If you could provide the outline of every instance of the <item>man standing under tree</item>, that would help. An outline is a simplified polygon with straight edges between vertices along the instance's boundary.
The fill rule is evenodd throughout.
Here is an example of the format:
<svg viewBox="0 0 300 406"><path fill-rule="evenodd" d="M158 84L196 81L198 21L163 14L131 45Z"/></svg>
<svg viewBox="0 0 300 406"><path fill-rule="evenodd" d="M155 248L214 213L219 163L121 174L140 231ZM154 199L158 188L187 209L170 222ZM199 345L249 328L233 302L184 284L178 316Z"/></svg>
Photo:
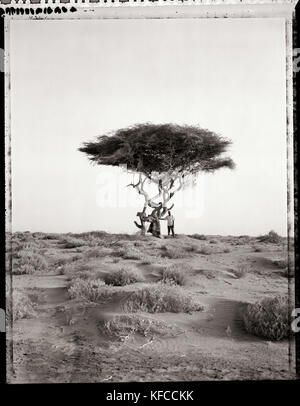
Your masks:
<svg viewBox="0 0 300 406"><path fill-rule="evenodd" d="M175 221L173 214L172 216L171 211L168 211L168 216L167 216L161 220L167 220L168 232L168 237L172 231L172 233L173 238L175 237L174 230L174 219Z"/></svg>

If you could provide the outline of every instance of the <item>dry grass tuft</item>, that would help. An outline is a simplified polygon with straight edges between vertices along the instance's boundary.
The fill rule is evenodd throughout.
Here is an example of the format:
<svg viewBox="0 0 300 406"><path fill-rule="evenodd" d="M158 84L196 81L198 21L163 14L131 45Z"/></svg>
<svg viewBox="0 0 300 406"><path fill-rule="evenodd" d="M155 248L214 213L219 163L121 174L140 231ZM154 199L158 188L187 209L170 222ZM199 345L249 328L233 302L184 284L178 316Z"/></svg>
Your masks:
<svg viewBox="0 0 300 406"><path fill-rule="evenodd" d="M16 289L13 292L13 298L9 298L7 301L7 315L8 319L12 318L15 320L34 317L36 314L35 309L35 305L28 295Z"/></svg>
<svg viewBox="0 0 300 406"><path fill-rule="evenodd" d="M183 273L187 270L177 264L173 264L162 269L160 273L160 278L158 279L164 283L165 283L173 285L178 285L182 286L186 284L186 275Z"/></svg>
<svg viewBox="0 0 300 406"><path fill-rule="evenodd" d="M49 233L35 232L37 233L33 233L32 236L37 239L44 240L59 240L60 238L60 234L54 233Z"/></svg>
<svg viewBox="0 0 300 406"><path fill-rule="evenodd" d="M96 279L97 271L94 266L88 263L83 262L73 263L72 262L60 267L56 269L61 273L59 274L63 274L67 276L69 280L78 279L76 278L89 279Z"/></svg>
<svg viewBox="0 0 300 406"><path fill-rule="evenodd" d="M90 259L95 258L102 258L107 256L110 255L111 251L110 249L101 247L102 248L91 248L84 252L85 259L86 258Z"/></svg>
<svg viewBox="0 0 300 406"><path fill-rule="evenodd" d="M95 302L96 303L100 302L101 296L101 287L105 286L104 282L100 280L84 280L80 278L76 278L72 283L68 290L69 297L72 299L81 299L85 301Z"/></svg>
<svg viewBox="0 0 300 406"><path fill-rule="evenodd" d="M137 250L133 249L127 249L123 256L123 259L132 260L140 260L142 258L142 254Z"/></svg>
<svg viewBox="0 0 300 406"><path fill-rule="evenodd" d="M198 250L197 252L202 255L210 255L212 252L211 248L205 245L202 245Z"/></svg>
<svg viewBox="0 0 300 406"><path fill-rule="evenodd" d="M43 271L47 269L48 265L46 260L44 257L37 253L28 249L20 249L12 260L13 265L12 270L13 268L13 274L17 275L24 274L32 274L38 271Z"/></svg>
<svg viewBox="0 0 300 406"><path fill-rule="evenodd" d="M60 241L61 247L67 249L71 249L81 247L88 244L87 243L86 240L85 240L81 238L76 238L68 236L67 236Z"/></svg>
<svg viewBox="0 0 300 406"><path fill-rule="evenodd" d="M206 240L207 238L206 236L202 234L199 234L195 233L197 234L188 235L188 237L193 238L199 240Z"/></svg>
<svg viewBox="0 0 300 406"><path fill-rule="evenodd" d="M176 326L172 326L144 315L130 314L125 315L118 315L114 316L111 320L105 322L99 326L101 332L107 334L112 338L122 342L126 340L131 336L137 334L144 337L151 337L151 338L155 335L168 335L173 336L179 332L184 332Z"/></svg>
<svg viewBox="0 0 300 406"><path fill-rule="evenodd" d="M161 249L162 250L161 257L165 258L174 259L186 258L188 256L187 252L182 249L169 246L162 246Z"/></svg>
<svg viewBox="0 0 300 406"><path fill-rule="evenodd" d="M258 237L258 240L261 242L277 244L282 242L282 237L278 235L275 231L271 230L268 234Z"/></svg>
<svg viewBox="0 0 300 406"><path fill-rule="evenodd" d="M124 248L120 247L121 248L117 248L110 254L114 257L124 258L122 257L125 255L126 251Z"/></svg>
<svg viewBox="0 0 300 406"><path fill-rule="evenodd" d="M151 261L147 259L143 259L141 262L141 265L151 265L152 261Z"/></svg>
<svg viewBox="0 0 300 406"><path fill-rule="evenodd" d="M133 270L121 268L122 269L120 269L109 274L105 275L104 280L105 284L108 285L119 286L123 286L134 283L139 282L141 279L139 275Z"/></svg>
<svg viewBox="0 0 300 406"><path fill-rule="evenodd" d="M289 321L289 315L288 298L279 296L274 298L267 298L255 304L249 304L246 309L243 315L243 319L246 331L252 334L271 340L278 341L287 338L291 332Z"/></svg>
<svg viewBox="0 0 300 406"><path fill-rule="evenodd" d="M279 268L282 269L284 269L288 267L288 259L286 258L282 259L273 260L273 264Z"/></svg>
<svg viewBox="0 0 300 406"><path fill-rule="evenodd" d="M185 247L185 251L191 253L197 253L198 249L198 246L196 245L190 245Z"/></svg>
<svg viewBox="0 0 300 406"><path fill-rule="evenodd" d="M112 256L116 257L120 257L124 259L131 260L139 260L142 258L142 254L137 249L131 248L127 248L122 247L118 248L111 253Z"/></svg>
<svg viewBox="0 0 300 406"><path fill-rule="evenodd" d="M163 283L158 283L156 284L150 284L135 292L134 291L124 305L124 310L129 313L142 312L157 313L168 312L179 313L181 312L186 313L190 313L194 311L199 311L204 309L203 305L195 301L194 298L179 286L168 285Z"/></svg>

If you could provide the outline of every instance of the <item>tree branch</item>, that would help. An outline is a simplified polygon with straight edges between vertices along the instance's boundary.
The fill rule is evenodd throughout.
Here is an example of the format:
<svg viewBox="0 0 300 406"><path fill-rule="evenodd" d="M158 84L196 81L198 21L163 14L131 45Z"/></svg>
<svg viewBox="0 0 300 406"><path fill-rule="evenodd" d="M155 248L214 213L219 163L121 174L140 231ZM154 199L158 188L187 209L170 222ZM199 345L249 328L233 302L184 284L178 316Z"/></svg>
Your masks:
<svg viewBox="0 0 300 406"><path fill-rule="evenodd" d="M182 188L183 184L184 174L177 171L171 171L171 172L162 176L153 177L148 174L144 174L144 179L141 172L139 175L139 180L137 184L132 183L126 186L131 186L137 190L139 194L143 195L145 200L144 206L144 210L148 206L156 210L162 207L162 216L169 210L174 206L174 204L168 208L167 205L176 192ZM154 197L150 198L144 187L145 183L148 178L153 182L160 185L161 189L160 193L156 194ZM162 192L162 202L156 203L155 200L161 197L161 190ZM177 182L179 181L177 188L173 190Z"/></svg>

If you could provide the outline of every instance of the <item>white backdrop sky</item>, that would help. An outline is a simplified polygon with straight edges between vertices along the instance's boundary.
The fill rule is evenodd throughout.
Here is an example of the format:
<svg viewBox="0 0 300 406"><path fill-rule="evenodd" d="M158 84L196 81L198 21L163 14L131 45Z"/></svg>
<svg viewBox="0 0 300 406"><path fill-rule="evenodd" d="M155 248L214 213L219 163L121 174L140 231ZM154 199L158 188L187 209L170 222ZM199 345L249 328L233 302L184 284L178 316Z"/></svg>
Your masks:
<svg viewBox="0 0 300 406"><path fill-rule="evenodd" d="M96 136L121 127L144 122L161 123L198 124L233 140L229 153L238 167L233 171L225 169L200 178L197 186L179 193L173 213L176 219L176 231L181 233L238 234L259 235L272 229L285 236L287 226L286 203L286 122L285 99L285 31L283 19L183 19L177 20L142 19L134 20L11 21L11 102L13 231L79 232L93 230L105 230L111 232L136 232L133 219L144 202L133 189L124 187L133 178L124 176L119 169L92 166L86 157L77 150L82 142L93 140Z"/></svg>

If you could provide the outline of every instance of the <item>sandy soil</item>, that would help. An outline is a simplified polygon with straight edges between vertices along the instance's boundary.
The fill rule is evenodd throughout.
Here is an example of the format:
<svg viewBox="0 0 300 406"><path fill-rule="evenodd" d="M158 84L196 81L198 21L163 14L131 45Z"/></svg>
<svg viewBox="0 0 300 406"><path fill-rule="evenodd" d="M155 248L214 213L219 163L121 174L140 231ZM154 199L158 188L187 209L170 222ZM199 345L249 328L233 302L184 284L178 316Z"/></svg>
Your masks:
<svg viewBox="0 0 300 406"><path fill-rule="evenodd" d="M11 363L8 378L10 383L67 382L174 381L211 380L294 379L293 357L288 355L293 346L288 342L271 342L246 333L243 326L242 317L243 308L249 303L278 294L288 295L288 280L274 263L274 259L281 259L286 257L286 244L264 244L250 238L207 236L204 242L183 235L173 239L155 239L151 237L135 245L135 241L123 241L126 247L139 249L149 260L135 259L114 261L112 255L87 260L98 273L110 272L125 263L139 271L145 280L155 283L157 273L165 259L159 255L164 245L181 251L188 246L201 247L205 243L211 250L210 255L191 252L183 258L167 258L168 263L184 263L188 267L186 289L198 298L205 306L204 311L190 314L178 313L159 313L150 316L178 327L178 334L170 337L131 337L123 342L112 341L99 330L99 323L109 319L120 312L119 302L109 303L105 306L76 299L70 300L68 294L69 276L61 273L59 267L50 266L46 272L29 275L13 275L13 289L25 292L35 300L35 316L18 320L13 323ZM43 251L50 265L59 254L69 258L75 255L83 255L85 247L63 250L58 240L43 240ZM246 273L237 277L235 270L241 265Z"/></svg>

